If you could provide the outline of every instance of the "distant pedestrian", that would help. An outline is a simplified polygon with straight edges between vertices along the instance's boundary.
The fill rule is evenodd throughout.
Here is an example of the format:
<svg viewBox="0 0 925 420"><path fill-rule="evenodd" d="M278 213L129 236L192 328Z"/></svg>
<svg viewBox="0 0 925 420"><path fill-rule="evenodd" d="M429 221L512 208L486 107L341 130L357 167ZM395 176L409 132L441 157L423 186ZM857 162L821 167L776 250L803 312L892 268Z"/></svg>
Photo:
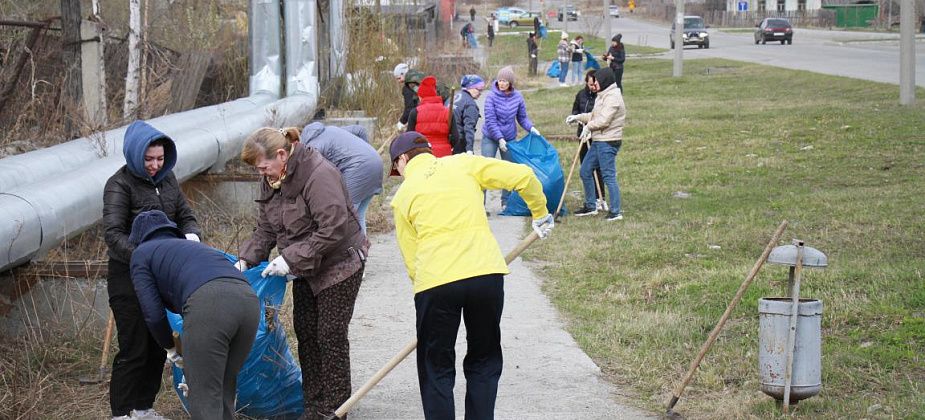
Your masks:
<svg viewBox="0 0 925 420"><path fill-rule="evenodd" d="M581 166L580 173L584 191L584 206L574 213L578 217L597 215L595 187L592 169L599 169L610 195L607 221L623 220L619 186L617 182L616 157L622 145L623 131L626 112L621 90L616 85L613 70L608 67L595 72L595 77L598 93L591 113L584 113L567 117L566 124L580 123L584 125L579 139L592 142Z"/></svg>
<svg viewBox="0 0 925 420"><path fill-rule="evenodd" d="M495 157L499 152L502 159L510 161L511 157L506 143L517 140L517 125L530 132L540 136L540 133L529 119L524 99L521 93L515 89L515 77L511 65L498 70L497 79L491 84L491 92L487 95L484 106L484 113L485 121L482 128L481 154L486 157ZM506 207L510 191L502 189L501 200L502 207Z"/></svg>
<svg viewBox="0 0 925 420"><path fill-rule="evenodd" d="M416 317L418 379L424 418L428 420L457 419L454 403L455 350L460 322L465 323L467 347L462 364L466 380L465 419L494 419L499 380L504 366L501 339L501 322L504 304L504 276L509 270L481 206L481 190L500 187L516 190L524 200L533 216L532 228L544 239L554 227L554 218L547 210L541 183L528 166L477 156L459 155L438 159L433 156L426 138L415 132L405 132L391 142L390 153L393 176L402 176L403 180L391 202L398 245L413 286Z"/></svg>
<svg viewBox="0 0 925 420"><path fill-rule="evenodd" d="M476 10L473 6L469 11L470 17L470 21L472 21L474 22L476 14Z"/></svg>
<svg viewBox="0 0 925 420"><path fill-rule="evenodd" d="M453 154L464 153L472 154L474 149L474 143L476 131L476 125L481 117L478 106L476 102L486 85L483 79L477 75L466 75L462 77L460 84L461 88L454 99L454 115L457 131L463 138L455 143Z"/></svg>
<svg viewBox="0 0 925 420"><path fill-rule="evenodd" d="M364 234L366 233L366 213L372 199L377 194L382 193L383 173L383 164L381 158L375 149L364 139L351 133L344 128L328 125L318 122L313 122L304 127L300 136L301 143L318 151L341 172L350 198Z"/></svg>
<svg viewBox="0 0 925 420"><path fill-rule="evenodd" d="M401 92L403 99L403 105L402 114L399 121L395 127L399 130L404 130L407 124L409 114L418 104L417 88L424 75L420 72L410 69L408 65L404 63L400 63L393 69L393 75L397 83L401 84Z"/></svg>
<svg viewBox="0 0 925 420"><path fill-rule="evenodd" d="M487 31L487 36L489 43L489 47L492 47L493 43L493 40L495 36L494 23L493 25L494 15L492 15L492 18L488 20Z"/></svg>
<svg viewBox="0 0 925 420"><path fill-rule="evenodd" d="M626 57L625 48L622 42L622 34L616 34L612 39L612 43L604 59L609 62L609 66L613 71L615 75L617 87L623 92L622 80L624 68L624 64Z"/></svg>
<svg viewBox="0 0 925 420"><path fill-rule="evenodd" d="M441 157L451 155L459 137L453 116L445 105L443 98L438 94L436 78L432 76L427 76L422 81L418 93L421 103L409 114L408 131L415 131L419 132L428 138L433 146L434 156Z"/></svg>
<svg viewBox="0 0 925 420"><path fill-rule="evenodd" d="M596 70L591 69L587 72L584 79L586 84L576 95L574 100L571 114L575 115L592 112L598 92L595 76ZM581 142L580 146L579 155L580 161L583 162L589 149L589 142ZM603 203L604 191L598 191L596 187L595 195L598 209L603 209ZM596 186L604 187L604 184L600 173L600 169L594 169L593 174ZM579 126L576 133L576 137L580 137L583 127Z"/></svg>
<svg viewBox="0 0 925 420"><path fill-rule="evenodd" d="M541 22L539 18L540 17L534 17L533 21L534 31L532 31L536 34L539 34L540 32Z"/></svg>
<svg viewBox="0 0 925 420"><path fill-rule="evenodd" d="M132 280L147 327L159 347L165 349L169 360L183 370L189 390L189 414L192 419L234 419L237 376L251 350L261 317L259 300L250 284L226 257L215 249L199 242L186 240L180 229L160 210L153 210L139 213L133 223L129 241L136 247L131 258ZM182 358L174 344L165 309L183 316ZM131 418L155 418L137 415Z"/></svg>
<svg viewBox="0 0 925 420"><path fill-rule="evenodd" d="M529 62L528 73L529 76L537 76L538 56L538 46L536 40L536 33L530 33L528 36L527 42Z"/></svg>
<svg viewBox="0 0 925 420"><path fill-rule="evenodd" d="M557 47L557 59L560 69L559 76L558 78L560 86L567 86L567 84L565 83L569 68L569 64L571 60L571 56L570 45L568 41L569 37L568 33L563 31L561 34L560 41Z"/></svg>
<svg viewBox="0 0 925 420"><path fill-rule="evenodd" d="M571 75L571 85L579 85L583 73L582 66L584 58L583 37L580 35L575 37L573 41L569 45L571 53L571 67L569 71Z"/></svg>

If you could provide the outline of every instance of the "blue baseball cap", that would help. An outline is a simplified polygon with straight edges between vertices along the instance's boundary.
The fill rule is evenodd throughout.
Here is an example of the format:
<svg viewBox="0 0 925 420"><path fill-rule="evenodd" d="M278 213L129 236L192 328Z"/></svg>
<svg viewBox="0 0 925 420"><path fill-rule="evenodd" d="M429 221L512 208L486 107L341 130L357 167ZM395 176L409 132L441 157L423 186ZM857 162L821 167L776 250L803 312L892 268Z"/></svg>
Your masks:
<svg viewBox="0 0 925 420"><path fill-rule="evenodd" d="M409 131L399 135L394 139L392 141L390 147L390 158L392 165L390 176L398 176L400 175L395 166L395 162L398 157L407 152L414 149L424 147L432 148L432 146L423 134L415 131ZM426 141L423 143L417 141L417 140L422 138Z"/></svg>

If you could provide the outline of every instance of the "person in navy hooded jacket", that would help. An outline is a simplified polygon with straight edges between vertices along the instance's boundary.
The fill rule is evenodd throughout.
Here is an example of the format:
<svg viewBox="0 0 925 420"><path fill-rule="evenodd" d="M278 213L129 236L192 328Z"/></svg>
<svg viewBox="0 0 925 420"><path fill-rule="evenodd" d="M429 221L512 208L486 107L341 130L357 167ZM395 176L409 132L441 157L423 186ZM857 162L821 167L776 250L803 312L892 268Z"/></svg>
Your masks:
<svg viewBox="0 0 925 420"><path fill-rule="evenodd" d="M155 209L163 211L178 227L187 239L199 241L201 231L172 171L177 159L176 147L172 139L143 121L135 121L127 127L122 151L127 162L106 183L104 191L103 221L109 258L107 288L110 306L116 323L119 351L113 361L110 389L110 403L113 418L145 417L154 419L161 418L153 410L153 402L160 389L165 353L153 338L146 327L131 279L129 265L134 247L128 240L133 220L141 212Z"/></svg>
<svg viewBox="0 0 925 420"><path fill-rule="evenodd" d="M254 291L241 272L218 251L201 243L187 240L174 223L161 211L153 210L140 213L133 222L129 241L136 247L131 257L131 276L145 322L158 346L165 349L170 360L183 370L189 390L189 412L192 419L234 419L237 376L252 347L260 318L260 304ZM177 354L165 309L183 316L182 357Z"/></svg>

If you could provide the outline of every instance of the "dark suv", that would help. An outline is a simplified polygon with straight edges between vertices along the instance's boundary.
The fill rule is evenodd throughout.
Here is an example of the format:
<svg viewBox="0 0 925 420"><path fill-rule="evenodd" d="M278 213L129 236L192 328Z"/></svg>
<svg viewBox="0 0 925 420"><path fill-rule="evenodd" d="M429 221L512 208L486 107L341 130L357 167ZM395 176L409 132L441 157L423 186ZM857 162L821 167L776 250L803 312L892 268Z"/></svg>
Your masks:
<svg viewBox="0 0 925 420"><path fill-rule="evenodd" d="M689 45L696 45L700 48L709 48L710 44L709 35L706 30L709 26L705 25L702 17L698 16L684 16L684 22L682 36L682 41L684 46ZM675 34L676 26L673 22L671 29L670 36L670 45L673 50L675 47Z"/></svg>
<svg viewBox="0 0 925 420"><path fill-rule="evenodd" d="M757 25L754 34L755 44L765 44L769 41L779 41L782 45L786 42L788 44L792 44L793 31L790 23L787 19L779 18L766 18Z"/></svg>

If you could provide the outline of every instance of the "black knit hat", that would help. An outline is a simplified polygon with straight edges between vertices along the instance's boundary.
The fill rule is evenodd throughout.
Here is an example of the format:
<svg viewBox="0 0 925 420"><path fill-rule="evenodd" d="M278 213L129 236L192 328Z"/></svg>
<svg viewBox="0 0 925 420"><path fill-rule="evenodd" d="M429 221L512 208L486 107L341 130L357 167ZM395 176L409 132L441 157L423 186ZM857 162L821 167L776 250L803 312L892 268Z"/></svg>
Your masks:
<svg viewBox="0 0 925 420"><path fill-rule="evenodd" d="M622 34L618 33L612 37L612 42L621 42L622 36Z"/></svg>
<svg viewBox="0 0 925 420"><path fill-rule="evenodd" d="M133 221L131 232L129 236L129 242L136 246L150 237L156 232L162 230L168 230L174 234L179 238L183 237L182 232L178 229L177 225L168 218L165 213L159 210L152 210L140 213Z"/></svg>

